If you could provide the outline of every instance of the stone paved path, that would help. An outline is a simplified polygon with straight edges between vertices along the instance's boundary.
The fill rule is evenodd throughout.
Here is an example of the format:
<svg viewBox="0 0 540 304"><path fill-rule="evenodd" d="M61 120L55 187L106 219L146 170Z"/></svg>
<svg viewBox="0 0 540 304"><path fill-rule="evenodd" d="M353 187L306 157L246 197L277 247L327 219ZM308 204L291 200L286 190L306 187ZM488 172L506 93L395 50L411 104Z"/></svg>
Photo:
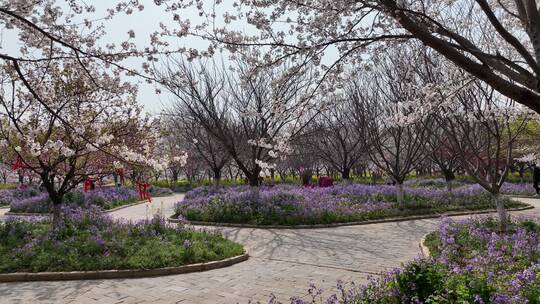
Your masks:
<svg viewBox="0 0 540 304"><path fill-rule="evenodd" d="M271 292L284 301L293 295L305 295L310 281L330 293L338 280L364 282L369 274L375 274L398 266L403 262L413 259L419 252L418 243L422 236L436 228L439 219L431 219L389 223L320 229L291 230L287 229L250 229L226 228L220 229L227 237L245 245L251 256L248 261L226 268L204 272L155 278L54 282L8 283L0 284L0 303L204 303L247 303L251 300L266 302ZM113 212L112 216L133 219L145 218L148 214L146 204ZM165 215L171 214L174 202L182 199L181 194L173 197L157 199L155 205L161 206L162 201ZM533 205L537 208L518 213L540 216L540 199L520 199Z"/></svg>

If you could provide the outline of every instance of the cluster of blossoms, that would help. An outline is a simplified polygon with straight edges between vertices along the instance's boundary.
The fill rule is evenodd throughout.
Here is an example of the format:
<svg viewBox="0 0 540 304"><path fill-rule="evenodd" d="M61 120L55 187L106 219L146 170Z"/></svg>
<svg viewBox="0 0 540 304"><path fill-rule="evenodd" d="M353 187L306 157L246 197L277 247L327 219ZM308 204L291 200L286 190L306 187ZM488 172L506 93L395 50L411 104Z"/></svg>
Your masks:
<svg viewBox="0 0 540 304"><path fill-rule="evenodd" d="M538 166L540 163L540 155L537 153L529 153L515 159L518 163L519 162L527 164L535 164Z"/></svg>
<svg viewBox="0 0 540 304"><path fill-rule="evenodd" d="M262 177L267 177L271 175L271 170L275 169L277 165L273 160L280 158L283 160L292 150L290 143L290 135L287 131L283 135L274 137L271 143L267 138L262 138L255 140L248 140L248 144L254 146L266 149L268 150L267 154L270 159L268 161L264 161L260 159L256 159L255 162L261 169L261 172L258 174Z"/></svg>

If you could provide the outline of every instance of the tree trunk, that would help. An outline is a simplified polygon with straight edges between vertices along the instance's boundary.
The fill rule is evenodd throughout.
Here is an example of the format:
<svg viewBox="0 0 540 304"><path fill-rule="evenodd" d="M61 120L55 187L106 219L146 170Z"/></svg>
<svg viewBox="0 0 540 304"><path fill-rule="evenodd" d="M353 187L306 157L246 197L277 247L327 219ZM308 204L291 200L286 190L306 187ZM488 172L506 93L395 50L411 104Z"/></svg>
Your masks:
<svg viewBox="0 0 540 304"><path fill-rule="evenodd" d="M446 187L447 191L451 192L452 190L452 185L453 181L451 180L446 180Z"/></svg>
<svg viewBox="0 0 540 304"><path fill-rule="evenodd" d="M302 172L301 176L302 184L303 186L308 185L311 183L312 171L308 169L306 169Z"/></svg>
<svg viewBox="0 0 540 304"><path fill-rule="evenodd" d="M259 200L260 191L260 187L257 186L253 186L249 188L252 188L250 189L253 194L253 198L255 201L256 202L260 201Z"/></svg>
<svg viewBox="0 0 540 304"><path fill-rule="evenodd" d="M509 216L506 211L504 204L504 202L500 194L498 193L494 193L496 194L492 194L496 204L496 208L499 216L500 224L500 229L502 232L506 232L508 224Z"/></svg>
<svg viewBox="0 0 540 304"><path fill-rule="evenodd" d="M404 192L403 183L401 182L397 182L396 185L396 192L397 198L397 202L401 207L404 203Z"/></svg>
<svg viewBox="0 0 540 304"><path fill-rule="evenodd" d="M176 183L178 180L178 175L179 175L177 170L172 170L172 179L173 183Z"/></svg>
<svg viewBox="0 0 540 304"><path fill-rule="evenodd" d="M273 169L270 169L271 177L271 184L274 185L275 185L275 169L271 168Z"/></svg>
<svg viewBox="0 0 540 304"><path fill-rule="evenodd" d="M450 170L443 170L444 177L446 182L446 187L448 191L451 191L452 189L452 182L455 178L455 177L454 173Z"/></svg>
<svg viewBox="0 0 540 304"><path fill-rule="evenodd" d="M259 185L259 178L258 174L249 174L251 175L247 176L248 182L250 186L254 187L258 187Z"/></svg>
<svg viewBox="0 0 540 304"><path fill-rule="evenodd" d="M520 165L518 170L520 179L520 183L524 183L524 176L525 166L521 165Z"/></svg>
<svg viewBox="0 0 540 304"><path fill-rule="evenodd" d="M213 179L214 186L219 186L221 177L221 169L213 169L213 174L214 172Z"/></svg>
<svg viewBox="0 0 540 304"><path fill-rule="evenodd" d="M115 187L120 187L119 179L118 174L114 173L113 172L113 176Z"/></svg>
<svg viewBox="0 0 540 304"><path fill-rule="evenodd" d="M58 230L60 226L62 216L61 212L62 202L62 197L58 195L49 193L49 196L52 202L53 206L52 222L53 230Z"/></svg>
<svg viewBox="0 0 540 304"><path fill-rule="evenodd" d="M345 181L350 179L350 170L351 172L350 168L343 168L342 175L342 179Z"/></svg>

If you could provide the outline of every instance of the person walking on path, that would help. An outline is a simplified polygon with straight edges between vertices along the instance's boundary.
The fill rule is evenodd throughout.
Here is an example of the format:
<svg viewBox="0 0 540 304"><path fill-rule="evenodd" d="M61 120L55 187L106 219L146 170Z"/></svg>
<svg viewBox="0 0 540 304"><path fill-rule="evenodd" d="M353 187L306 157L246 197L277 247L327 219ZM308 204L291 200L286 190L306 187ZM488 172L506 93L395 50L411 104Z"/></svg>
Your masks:
<svg viewBox="0 0 540 304"><path fill-rule="evenodd" d="M535 164L534 163L532 167L533 169L533 186L536 192L536 195L539 196L540 194L540 189L539 185L540 181L540 168Z"/></svg>

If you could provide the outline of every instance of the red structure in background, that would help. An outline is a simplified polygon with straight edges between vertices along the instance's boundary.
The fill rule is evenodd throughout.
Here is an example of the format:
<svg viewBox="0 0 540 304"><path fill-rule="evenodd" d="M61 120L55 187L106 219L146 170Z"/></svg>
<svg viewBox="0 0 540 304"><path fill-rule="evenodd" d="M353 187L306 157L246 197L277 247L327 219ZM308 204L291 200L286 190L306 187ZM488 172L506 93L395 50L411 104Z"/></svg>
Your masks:
<svg viewBox="0 0 540 304"><path fill-rule="evenodd" d="M94 189L92 181L90 178L90 177L87 176L85 181L84 183L84 187L83 189L85 193L89 190L93 190Z"/></svg>
<svg viewBox="0 0 540 304"><path fill-rule="evenodd" d="M19 169L23 170L26 169L26 166L23 161L21 157L22 156L18 156L16 160L12 165L12 170L15 171L19 170Z"/></svg>
<svg viewBox="0 0 540 304"><path fill-rule="evenodd" d="M148 191L150 186L151 185L145 182L144 183L138 182L137 185L138 185L139 195L141 200L143 200L147 199L149 203L151 203L151 199L150 195Z"/></svg>
<svg viewBox="0 0 540 304"><path fill-rule="evenodd" d="M323 188L328 187L332 187L333 185L333 179L331 177L323 176L319 178L318 182L318 186Z"/></svg>

